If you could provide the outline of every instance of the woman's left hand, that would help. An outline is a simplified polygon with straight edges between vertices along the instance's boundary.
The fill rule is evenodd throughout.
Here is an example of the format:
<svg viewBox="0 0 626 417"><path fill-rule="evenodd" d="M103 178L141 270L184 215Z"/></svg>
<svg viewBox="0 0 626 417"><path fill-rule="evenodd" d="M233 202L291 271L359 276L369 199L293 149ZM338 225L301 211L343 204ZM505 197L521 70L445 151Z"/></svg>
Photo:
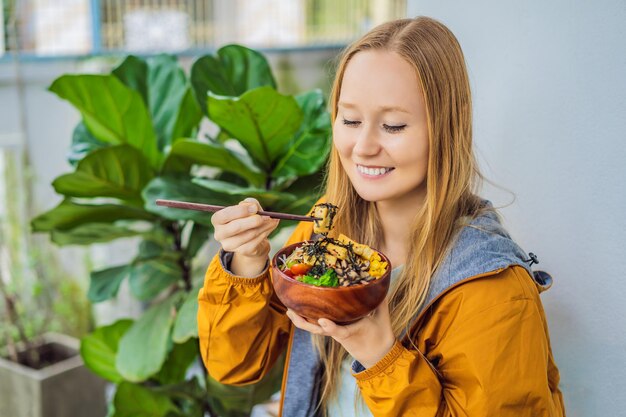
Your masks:
<svg viewBox="0 0 626 417"><path fill-rule="evenodd" d="M387 299L369 315L354 323L342 326L324 318L320 318L317 324L308 321L291 310L286 311L288 316L296 327L314 334L329 336L341 344L352 357L358 361L366 368L370 368L383 358L391 349L395 343L395 337L392 330Z"/></svg>

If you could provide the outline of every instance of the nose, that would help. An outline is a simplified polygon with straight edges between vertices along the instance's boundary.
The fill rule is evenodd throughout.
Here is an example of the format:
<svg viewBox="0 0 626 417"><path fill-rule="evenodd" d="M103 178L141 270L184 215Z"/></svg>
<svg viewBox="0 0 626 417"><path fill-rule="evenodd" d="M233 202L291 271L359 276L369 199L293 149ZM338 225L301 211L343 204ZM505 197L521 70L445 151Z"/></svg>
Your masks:
<svg viewBox="0 0 626 417"><path fill-rule="evenodd" d="M355 144L353 148L353 153L358 156L369 156L376 155L380 150L380 145L378 136L376 131L372 127L364 126L359 130L357 135Z"/></svg>

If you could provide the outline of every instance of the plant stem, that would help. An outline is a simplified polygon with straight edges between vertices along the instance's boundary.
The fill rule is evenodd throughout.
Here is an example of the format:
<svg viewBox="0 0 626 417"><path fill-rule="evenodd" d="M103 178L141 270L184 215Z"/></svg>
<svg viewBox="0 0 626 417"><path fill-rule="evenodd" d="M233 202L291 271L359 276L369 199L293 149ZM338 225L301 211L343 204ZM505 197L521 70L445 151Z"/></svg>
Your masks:
<svg viewBox="0 0 626 417"><path fill-rule="evenodd" d="M182 276L185 286L185 291L190 291L192 287L191 282L191 275L190 273L191 269L189 263L186 258L185 253L182 246L182 228L178 222L172 222L169 229L173 235L174 239L174 249L179 256L178 259L178 263L180 267L182 272Z"/></svg>
<svg viewBox="0 0 626 417"><path fill-rule="evenodd" d="M219 416L215 410L214 411L208 400L205 400L203 403L203 411L208 413L210 417L219 417Z"/></svg>
<svg viewBox="0 0 626 417"><path fill-rule="evenodd" d="M11 330L9 327L5 328L7 339L7 347L8 353L10 360L16 363L18 363L19 360L17 355L17 351Z"/></svg>
<svg viewBox="0 0 626 417"><path fill-rule="evenodd" d="M5 302L5 306L9 323L17 329L21 341L24 345L25 350L27 353L30 366L33 367L39 363L39 354L37 350L29 340L23 327L16 309L14 296L10 296L1 275L0 277L0 292L1 292ZM9 352L11 352L12 360L18 363L17 350L14 342L11 336L9 336L8 343ZM7 333L11 333L9 329Z"/></svg>
<svg viewBox="0 0 626 417"><path fill-rule="evenodd" d="M265 189L269 191L272 187L272 183L274 179L272 175L273 170L276 168L276 164L274 163L273 162L266 172L266 174Z"/></svg>
<svg viewBox="0 0 626 417"><path fill-rule="evenodd" d="M204 398L203 405L203 410L204 412L208 412L210 417L219 417L219 415L213 409L209 401L208 396ZM208 371L207 373L206 370L203 373L204 375L206 392L208 393ZM197 347L198 357L201 358L200 346L198 342ZM202 367L203 370L204 368L204 364L203 366L202 360L200 360Z"/></svg>

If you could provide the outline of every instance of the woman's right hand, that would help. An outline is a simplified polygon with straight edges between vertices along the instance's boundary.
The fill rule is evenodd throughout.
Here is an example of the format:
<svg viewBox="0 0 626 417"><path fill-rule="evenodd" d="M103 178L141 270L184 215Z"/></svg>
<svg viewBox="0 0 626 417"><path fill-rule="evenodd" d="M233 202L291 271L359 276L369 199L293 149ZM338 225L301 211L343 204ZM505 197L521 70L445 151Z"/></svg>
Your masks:
<svg viewBox="0 0 626 417"><path fill-rule="evenodd" d="M278 226L279 220L255 214L262 209L258 201L253 198L246 198L237 205L225 207L213 214L211 221L214 227L214 237L222 246L223 250L234 254L230 269L235 275L244 276L256 276L264 269L270 250L268 235Z"/></svg>

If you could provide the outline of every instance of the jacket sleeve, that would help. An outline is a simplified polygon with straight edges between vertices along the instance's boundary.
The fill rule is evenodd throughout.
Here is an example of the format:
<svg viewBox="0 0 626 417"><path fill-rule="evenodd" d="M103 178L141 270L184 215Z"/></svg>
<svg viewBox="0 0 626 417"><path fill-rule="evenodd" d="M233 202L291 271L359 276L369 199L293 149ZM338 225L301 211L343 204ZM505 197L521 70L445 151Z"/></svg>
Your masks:
<svg viewBox="0 0 626 417"><path fill-rule="evenodd" d="M287 345L291 323L285 314L286 309L274 294L269 266L257 277L242 277L233 275L222 266L219 253L213 257L206 273L204 284L198 295L198 333L201 355L205 366L209 374L221 383L233 385L244 385L258 382L272 367ZM312 227L311 223L301 222L295 229L286 245L310 238Z"/></svg>
<svg viewBox="0 0 626 417"><path fill-rule="evenodd" d="M366 403L374 416L450 416L494 416L505 417L564 416L561 394L557 389L558 373L553 365L545 319L537 292L532 290L532 282L522 274L529 275L522 268L512 267L488 278L470 281L450 291L435 304L427 324L419 331L424 334L415 346L407 348L398 341L386 356L374 366L354 375ZM549 375L551 367L556 374Z"/></svg>

